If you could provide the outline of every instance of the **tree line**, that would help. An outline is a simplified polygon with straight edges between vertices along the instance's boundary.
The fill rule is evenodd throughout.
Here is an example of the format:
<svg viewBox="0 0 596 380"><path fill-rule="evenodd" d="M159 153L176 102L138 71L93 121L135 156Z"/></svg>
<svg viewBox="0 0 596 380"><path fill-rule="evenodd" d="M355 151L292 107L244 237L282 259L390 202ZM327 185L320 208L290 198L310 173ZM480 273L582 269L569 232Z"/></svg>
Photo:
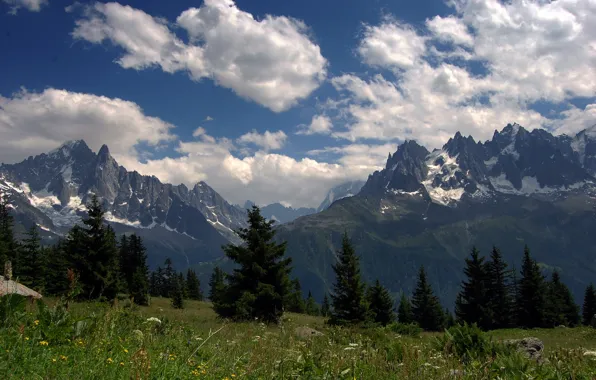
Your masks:
<svg viewBox="0 0 596 380"><path fill-rule="evenodd" d="M464 276L455 306L455 315L441 305L430 284L424 266L420 267L415 289L410 297L402 293L397 310L390 292L377 280L369 286L362 279L358 256L348 236L344 233L337 261L333 266L336 279L332 289L319 307L310 293L304 299L300 282L291 276L291 258L285 257L286 243L275 243L273 222L265 219L256 205L248 213L248 227L236 231L244 243L237 245L230 244L223 246L224 254L238 266L229 274L216 267L211 275L209 297L215 311L220 317L235 320L258 320L277 323L285 311L326 316L329 323L339 325L368 323L386 325L395 321L405 324L415 323L425 330L436 331L455 323L476 324L485 330L512 327L552 327L560 325L592 324L596 313L596 290L591 284L586 288L582 314L571 293L556 271L547 280L526 246L519 278L514 268L509 268L498 249L494 247L487 261L475 247L465 261ZM13 222L7 203L0 201L0 261L12 261L15 275L23 284L49 295L70 295L79 299L114 299L119 292L127 293L136 304L147 305L151 296L170 297L175 308L184 308L184 299L204 300L198 275L189 268L185 275L174 270L170 259L151 273L148 269L146 250L140 237L134 234L117 239L113 229L105 223L104 213L97 197L93 196L87 208L88 214L81 225L75 225L64 238L52 246L42 247L37 229L32 227L23 241L16 241L13 231Z"/></svg>

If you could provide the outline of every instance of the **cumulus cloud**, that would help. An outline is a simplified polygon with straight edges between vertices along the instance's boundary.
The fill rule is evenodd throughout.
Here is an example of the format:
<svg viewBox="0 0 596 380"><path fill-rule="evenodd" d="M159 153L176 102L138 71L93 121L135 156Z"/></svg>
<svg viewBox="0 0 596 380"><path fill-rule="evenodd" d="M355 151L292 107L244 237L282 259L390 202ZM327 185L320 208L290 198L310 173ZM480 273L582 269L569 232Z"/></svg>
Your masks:
<svg viewBox="0 0 596 380"><path fill-rule="evenodd" d="M253 144L265 150L279 150L284 146L287 136L283 131L271 132L267 130L262 134L260 134L255 130L247 133L238 138L237 142L243 144Z"/></svg>
<svg viewBox="0 0 596 380"><path fill-rule="evenodd" d="M530 129L544 127L560 132L572 133L592 124L594 118L591 106L581 109L573 107L557 115L542 115L534 110L533 104L540 101L560 106L577 97L596 98L596 30L592 27L596 22L596 3L589 1L561 0L552 2L515 0L507 2L495 0L456 0L449 3L454 5L454 14L446 17L437 16L426 20L425 30L385 17L378 26L367 26L359 45L361 61L379 71L368 75L345 74L330 79L339 94L338 100L328 100L326 104L334 105L343 121L343 128L334 128L333 136L356 142L363 139L386 141L415 139L431 148L439 147L457 131L482 139L490 138L494 130L503 128L508 122L517 122Z"/></svg>
<svg viewBox="0 0 596 380"><path fill-rule="evenodd" d="M324 115L314 115L309 125L303 125L299 126L299 130L295 134L302 135L325 134L329 134L333 127L332 121L328 116Z"/></svg>
<svg viewBox="0 0 596 380"><path fill-rule="evenodd" d="M176 19L176 24L188 33L190 43L185 43L171 30L166 20L154 17L140 10L115 3L98 3L84 8L83 17L77 21L72 36L77 39L99 44L106 40L123 49L124 53L117 61L122 67L139 70L157 66L167 73L186 71L195 82L205 78L213 79L218 85L231 89L241 97L254 101L276 112L285 111L312 93L326 77L327 60L321 55L319 46L310 39L307 27L302 21L283 16L267 16L258 22L251 14L238 9L233 0L205 0L201 7L187 9Z"/></svg>
<svg viewBox="0 0 596 380"><path fill-rule="evenodd" d="M23 90L7 98L0 96L0 162L10 162L53 149L67 140L84 138L91 148L98 149L103 143L108 144L114 154L136 155L135 145L142 142L152 146L157 146L174 138L171 133L172 125L158 118L145 115L142 109L135 103L116 98L111 98L56 89L47 89L40 93Z"/></svg>
<svg viewBox="0 0 596 380"><path fill-rule="evenodd" d="M3 2L9 5L11 9L9 13L13 14L13 15L17 13L20 8L24 8L30 11L35 12L39 12L43 6L48 5L48 0L3 0Z"/></svg>

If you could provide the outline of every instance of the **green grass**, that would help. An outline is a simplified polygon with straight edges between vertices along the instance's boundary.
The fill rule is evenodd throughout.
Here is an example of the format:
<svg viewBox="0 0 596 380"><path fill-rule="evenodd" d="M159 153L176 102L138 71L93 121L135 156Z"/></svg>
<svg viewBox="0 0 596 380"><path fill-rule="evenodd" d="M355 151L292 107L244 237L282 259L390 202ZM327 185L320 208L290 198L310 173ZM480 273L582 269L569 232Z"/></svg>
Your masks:
<svg viewBox="0 0 596 380"><path fill-rule="evenodd" d="M503 351L465 362L446 345L437 344L440 333L424 333L419 336L401 336L386 328L353 329L327 327L322 318L293 314L286 315L280 326L264 326L257 321L249 323L224 323L216 318L209 303L187 301L184 310L173 310L168 299L152 299L152 306L130 308L119 306L111 308L97 303L81 303L70 305L70 320L61 323L59 314L54 315L54 322L64 327L46 326L45 320L39 321L36 308L31 306L29 312L20 316L18 324L0 329L0 372L5 378L32 379L289 379L491 379L497 376L508 379L591 379L596 377L596 357L584 355L585 350L596 350L596 334L592 328L571 328L528 330L505 330L487 333L495 340L533 336L544 340L546 363L536 364L515 353ZM326 334L308 339L297 336L295 329L305 325ZM74 321L81 318L78 334L72 327ZM146 321L152 317L160 319L161 323Z"/></svg>

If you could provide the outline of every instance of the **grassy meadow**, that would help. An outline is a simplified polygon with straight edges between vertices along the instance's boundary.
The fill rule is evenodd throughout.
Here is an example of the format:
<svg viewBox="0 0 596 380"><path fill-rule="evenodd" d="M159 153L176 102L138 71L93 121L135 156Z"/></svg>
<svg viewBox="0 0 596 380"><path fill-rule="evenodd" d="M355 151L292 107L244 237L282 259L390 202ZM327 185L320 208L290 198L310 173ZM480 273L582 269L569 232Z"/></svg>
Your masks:
<svg viewBox="0 0 596 380"><path fill-rule="evenodd" d="M0 330L0 374L9 379L301 379L596 379L596 330L587 327L527 330L502 330L478 335L409 332L390 327L340 328L326 326L323 318L288 313L280 326L265 326L257 321L249 323L225 323L217 319L209 303L186 301L186 309L179 310L171 308L169 299L153 298L150 307L127 306L125 301L113 307L97 303L73 303L67 312L54 306L56 300L46 300L47 308L29 304L25 313L4 302L1 312L5 319ZM545 343L544 360L537 362L499 344L501 339L537 337ZM315 329L325 335L309 336L308 328Z"/></svg>

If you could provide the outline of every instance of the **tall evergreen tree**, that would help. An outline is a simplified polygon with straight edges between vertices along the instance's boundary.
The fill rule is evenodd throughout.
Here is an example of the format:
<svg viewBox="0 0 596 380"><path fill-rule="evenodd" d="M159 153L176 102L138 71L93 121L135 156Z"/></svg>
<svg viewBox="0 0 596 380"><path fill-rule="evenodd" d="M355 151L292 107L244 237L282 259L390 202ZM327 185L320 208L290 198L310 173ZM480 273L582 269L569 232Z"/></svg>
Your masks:
<svg viewBox="0 0 596 380"><path fill-rule="evenodd" d="M183 284L181 284L179 276L174 276L172 279L171 302L173 308L178 309L184 309L184 295Z"/></svg>
<svg viewBox="0 0 596 380"><path fill-rule="evenodd" d="M426 273L423 266L421 266L416 287L413 293L412 300L412 312L414 317L414 321L419 324L420 327L428 331L438 331L444 328L444 318L443 309L438 298L434 293L427 279Z"/></svg>
<svg viewBox="0 0 596 380"><path fill-rule="evenodd" d="M333 267L336 277L336 279L331 296L333 308L329 322L332 324L355 324L366 321L368 314L368 308L365 291L366 287L361 278L359 259L346 232L345 231L342 241L342 248L338 253L338 261Z"/></svg>
<svg viewBox="0 0 596 380"><path fill-rule="evenodd" d="M314 299L311 292L309 290L308 295L305 304L305 310L306 314L316 316L320 314L320 310L319 307Z"/></svg>
<svg viewBox="0 0 596 380"><path fill-rule="evenodd" d="M546 299L545 325L548 327L554 327L559 325L574 326L579 323L579 307L574 301L572 294L568 287L561 281L559 273L555 271L552 274L551 281L547 283Z"/></svg>
<svg viewBox="0 0 596 380"><path fill-rule="evenodd" d="M200 281L194 270L188 268L186 279L186 283L188 298L192 300L203 301L203 296L200 285Z"/></svg>
<svg viewBox="0 0 596 380"><path fill-rule="evenodd" d="M40 244L40 239L37 226L33 225L27 232L27 236L21 247L20 262L18 269L18 273L19 281L30 288L37 290L42 290L44 283L44 269L45 267L44 258L42 254L42 248Z"/></svg>
<svg viewBox="0 0 596 380"><path fill-rule="evenodd" d="M213 304L214 308L221 307L223 303L223 299L226 289L227 285L225 281L225 276L224 272L217 265L214 269L210 278L209 285L210 286L209 299Z"/></svg>
<svg viewBox="0 0 596 380"><path fill-rule="evenodd" d="M176 272L173 267L173 264L171 258L167 258L164 263L165 267L162 274L163 278L162 296L167 298L171 298L175 285L175 277L177 276Z"/></svg>
<svg viewBox="0 0 596 380"><path fill-rule="evenodd" d="M321 307L321 315L325 317L328 317L330 314L330 304L329 297L325 293Z"/></svg>
<svg viewBox="0 0 596 380"><path fill-rule="evenodd" d="M225 292L224 303L215 307L215 311L221 316L239 320L256 319L266 322L278 323L284 309L284 302L289 291L289 274L291 270L291 258L284 258L287 243L276 244L273 240L275 233L273 229L273 221L268 221L261 215L260 208L254 206L248 213L248 227L238 230L239 237L244 241L244 245L227 245L223 247L226 256L239 265L228 278L228 285Z"/></svg>
<svg viewBox="0 0 596 380"><path fill-rule="evenodd" d="M150 275L150 279L149 292L152 297L157 297L161 296L160 281L157 271L152 271Z"/></svg>
<svg viewBox="0 0 596 380"><path fill-rule="evenodd" d="M414 323L414 316L412 310L412 306L410 301L408 297L403 293L402 293L399 304L398 309L398 322L404 324L409 324Z"/></svg>
<svg viewBox="0 0 596 380"><path fill-rule="evenodd" d="M512 313L514 304L514 300L510 291L511 283L510 279L511 275L507 268L507 263L503 260L503 256L498 248L493 246L490 258L486 266L487 276L488 277L486 291L488 302L489 314L491 318L490 325L490 329L500 329L510 327L512 323Z"/></svg>
<svg viewBox="0 0 596 380"><path fill-rule="evenodd" d="M140 236L133 234L130 237L127 243L129 252L126 256L127 264L127 269L131 271L132 275L128 281L128 291L136 304L143 305L148 305L149 301L149 279L146 249Z"/></svg>
<svg viewBox="0 0 596 380"><path fill-rule="evenodd" d="M120 274L121 288L127 290L130 288L130 284L132 280L132 276L134 272L131 266L130 249L129 244L129 240L126 234L122 234L119 244L119 256Z"/></svg>
<svg viewBox="0 0 596 380"><path fill-rule="evenodd" d="M373 321L382 325L385 326L395 320L394 307L394 302L388 290L380 284L379 280L377 279L374 285L368 289L367 297L368 299L370 313Z"/></svg>
<svg viewBox="0 0 596 380"><path fill-rule="evenodd" d="M467 281L462 281L461 290L457 299L455 308L457 319L468 324L476 324L483 329L489 329L492 317L490 311L489 304L489 300L487 296L487 286L488 280L487 267L484 262L484 257L480 257L479 251L473 246L470 258L465 258L465 264L464 273L467 277Z"/></svg>
<svg viewBox="0 0 596 380"><path fill-rule="evenodd" d="M188 299L188 295L186 283L184 275L181 271L177 275L178 279L179 280L177 280L181 288L184 299Z"/></svg>
<svg viewBox="0 0 596 380"><path fill-rule="evenodd" d="M291 282L291 291L287 294L285 304L285 310L295 313L305 313L306 307L303 296L301 285L298 278L294 278Z"/></svg>
<svg viewBox="0 0 596 380"><path fill-rule="evenodd" d="M592 323L596 314L596 290L593 284L589 284L585 291L582 312L582 323L587 326L592 325Z"/></svg>
<svg viewBox="0 0 596 380"><path fill-rule="evenodd" d="M13 230L13 218L10 213L7 200L4 197L0 196L0 263L4 264L5 261L10 260L14 266L18 267L17 252L18 245L14 237Z"/></svg>
<svg viewBox="0 0 596 380"><path fill-rule="evenodd" d="M65 243L63 240L59 240L54 246L44 248L43 252L45 265L44 276L44 294L47 295L61 296L66 294L69 287L69 283L67 275L69 267L69 263L66 251Z"/></svg>
<svg viewBox="0 0 596 380"><path fill-rule="evenodd" d="M545 294L546 287L544 278L536 261L531 257L529 248L525 245L521 273L521 277L519 283L519 298L517 306L518 318L518 325L521 327L531 328L544 326L545 322L546 303Z"/></svg>

